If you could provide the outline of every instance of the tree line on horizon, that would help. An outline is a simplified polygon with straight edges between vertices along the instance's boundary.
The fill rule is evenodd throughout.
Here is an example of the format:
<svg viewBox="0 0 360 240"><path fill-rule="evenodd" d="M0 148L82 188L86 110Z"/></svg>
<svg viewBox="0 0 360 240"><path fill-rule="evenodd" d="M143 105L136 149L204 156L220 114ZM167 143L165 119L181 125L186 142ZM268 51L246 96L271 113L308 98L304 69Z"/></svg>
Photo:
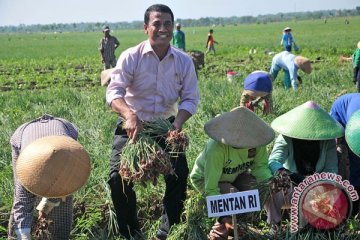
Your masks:
<svg viewBox="0 0 360 240"><path fill-rule="evenodd" d="M263 24L275 22L292 21L290 20L329 19L335 17L341 17L360 16L360 6L358 6L354 9L330 10L312 11L270 14L254 16L245 16L237 17L239 16L223 17L207 17L196 19L176 19L176 22L181 23L183 27L190 27L211 26L226 25L249 24ZM0 26L0 33L18 33L41 32L90 32L101 31L104 25L108 25L112 30L131 29L143 29L143 21L133 21L131 22L98 22L64 23L42 24L37 24L29 25L21 24L17 26Z"/></svg>

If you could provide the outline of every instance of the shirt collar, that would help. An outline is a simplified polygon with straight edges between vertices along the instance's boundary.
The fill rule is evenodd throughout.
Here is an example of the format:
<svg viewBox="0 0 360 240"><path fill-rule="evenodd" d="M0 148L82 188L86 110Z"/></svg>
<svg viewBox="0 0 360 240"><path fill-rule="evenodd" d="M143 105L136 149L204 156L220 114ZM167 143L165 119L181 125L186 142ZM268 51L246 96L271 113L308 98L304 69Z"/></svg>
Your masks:
<svg viewBox="0 0 360 240"><path fill-rule="evenodd" d="M150 41L148 40L146 40L144 46L143 50L142 51L142 55L144 55L150 52L153 52L156 56L156 54L153 49L151 45L150 46ZM170 46L166 55L165 58L170 55L171 55L175 56L173 48Z"/></svg>

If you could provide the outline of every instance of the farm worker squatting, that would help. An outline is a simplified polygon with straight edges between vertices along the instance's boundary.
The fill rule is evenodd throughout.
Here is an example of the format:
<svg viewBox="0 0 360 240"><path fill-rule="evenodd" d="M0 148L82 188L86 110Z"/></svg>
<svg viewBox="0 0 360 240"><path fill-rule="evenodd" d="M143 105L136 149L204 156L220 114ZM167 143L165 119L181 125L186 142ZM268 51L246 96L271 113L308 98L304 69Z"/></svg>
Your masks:
<svg viewBox="0 0 360 240"><path fill-rule="evenodd" d="M265 180L271 176L267 163L268 157L266 145L272 141L275 135L271 127L258 117L255 113L244 107L239 107L217 116L206 123L204 127L206 134L210 137L203 151L198 155L190 176L191 183L204 197L229 193L232 187L237 191L244 191L253 189L257 181ZM232 220L230 216L225 216L219 218L212 228L209 235L210 239L227 239L228 235L232 235L233 229Z"/></svg>
<svg viewBox="0 0 360 240"><path fill-rule="evenodd" d="M240 106L246 107L251 110L254 111L261 101L265 102L263 108L263 113L266 114L272 113L272 81L269 73L262 71L254 71L247 76L244 81L244 90L241 96L240 102Z"/></svg>
<svg viewBox="0 0 360 240"><path fill-rule="evenodd" d="M296 80L302 81L301 80L297 73L299 68L307 74L310 74L312 71L311 64L310 60L306 58L301 56L297 56L287 51L283 51L273 56L272 63L271 67L270 72L275 82L275 80L280 70L283 69L284 71L284 83L285 89L289 89L292 85L293 90L296 91L298 87Z"/></svg>
<svg viewBox="0 0 360 240"><path fill-rule="evenodd" d="M36 202L39 216L39 220L45 218L54 221L49 227L50 236L52 239L69 240L73 221L73 197L69 191L64 198L56 196L57 198L40 197L32 193L43 189L30 189L32 192L25 188L23 183L19 181L19 178L16 172L19 171L20 166L16 165L22 152L27 150L27 147L34 147L35 143L45 137L52 136L66 136L72 139L76 140L78 136L78 131L75 125L65 119L54 117L50 115L43 115L43 116L23 124L15 131L10 140L12 151L12 163L14 174L15 191L12 211L13 219L9 220L10 225L13 221L14 226L9 226L9 237L11 236L12 228L15 227L15 231L18 239L26 240L31 238L31 229L33 218L33 208ZM33 179L39 179L43 181L45 178L40 171L34 171L33 165L32 156L24 156L27 170ZM72 172L79 176L79 180L72 183L80 188L85 180L84 178L90 174L90 164L88 168L80 168L74 165L75 170ZM58 185L51 186L50 191L57 191L57 188L64 189L65 178L71 179L73 175L65 173L57 182ZM45 144L40 145L32 151L38 151L37 155L42 155L47 154ZM49 160L47 164L47 169L51 169L51 161ZM56 175L56 173L46 172L47 175ZM65 166L69 161L62 161ZM88 153L81 152L85 157ZM60 172L58 168L52 170ZM58 161L63 159L54 159ZM45 141L50 142L50 140Z"/></svg>
<svg viewBox="0 0 360 240"><path fill-rule="evenodd" d="M120 43L116 37L110 35L110 28L106 25L103 29L104 37L100 40L99 49L102 62L104 65L104 70L107 69L112 68L116 66L116 64L115 49L119 47Z"/></svg>
<svg viewBox="0 0 360 240"><path fill-rule="evenodd" d="M346 138L342 137L337 139L337 150L339 155L339 172L342 176L344 180L348 179L358 193L360 192L360 167L359 163L360 161L360 157L350 149ZM347 131L347 124L352 116L360 109L360 93L350 93L342 96L335 100L331 107L330 111L330 115L345 128L345 131ZM353 208L352 215L354 216L359 213L359 200L353 202Z"/></svg>
<svg viewBox="0 0 360 240"><path fill-rule="evenodd" d="M330 115L313 101L309 101L299 106L298 106L274 119L270 126L279 133L269 158L268 164L273 175L283 175L284 178L288 176L295 185L299 184L307 176L320 172L338 173L338 161L336 151L335 139L344 136L344 128L338 123L332 119ZM267 212L267 221L271 226L271 232L275 234L280 228L282 214L280 209L285 206L289 206L293 191L293 187L286 189L280 189L270 195L270 199L266 202L264 207Z"/></svg>
<svg viewBox="0 0 360 240"><path fill-rule="evenodd" d="M175 129L181 130L185 122L196 112L199 100L199 94L197 84L197 77L192 59L184 52L170 45L174 23L174 15L169 7L161 4L157 4L149 7L146 11L144 17L144 31L148 36L148 40L142 42L136 46L126 50L121 54L106 93L106 99L112 110L120 115L115 132L112 155L110 163L110 178L109 182L112 198L116 212L120 233L127 239L134 237L138 239L143 239L137 217L136 202L136 194L133 188L133 183L123 180L119 172L119 167L121 160L121 151L128 138L136 139L137 133L143 129L142 121L150 121L157 118L170 119ZM161 220L160 228L155 236L159 239L166 239L169 229L172 225L180 222L180 216L182 212L187 188L188 167L185 152L171 160L176 175L165 175L165 181L166 187L163 202L165 208Z"/></svg>

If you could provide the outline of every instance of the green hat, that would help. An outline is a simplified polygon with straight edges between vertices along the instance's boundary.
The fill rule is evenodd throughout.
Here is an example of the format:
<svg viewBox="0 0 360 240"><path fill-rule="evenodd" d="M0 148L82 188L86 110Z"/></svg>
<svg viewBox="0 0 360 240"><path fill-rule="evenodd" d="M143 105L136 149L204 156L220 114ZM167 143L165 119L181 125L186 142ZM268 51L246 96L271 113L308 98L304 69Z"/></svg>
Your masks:
<svg viewBox="0 0 360 240"><path fill-rule="evenodd" d="M301 105L274 119L271 125L273 129L283 135L294 138L306 140L326 140L333 139L344 136L344 130L342 126L336 121L324 110L320 107L313 101L309 101Z"/></svg>
<svg viewBox="0 0 360 240"><path fill-rule="evenodd" d="M360 110L359 110L354 113L351 116L349 120L346 125L345 135L346 141L351 150L357 155L360 156Z"/></svg>
<svg viewBox="0 0 360 240"><path fill-rule="evenodd" d="M213 139L224 144L239 148L253 148L265 145L271 142L274 138L275 134L271 127L254 113L248 109L244 107L238 107L228 112L222 114L217 116L209 121L205 124L204 129L207 135Z"/></svg>

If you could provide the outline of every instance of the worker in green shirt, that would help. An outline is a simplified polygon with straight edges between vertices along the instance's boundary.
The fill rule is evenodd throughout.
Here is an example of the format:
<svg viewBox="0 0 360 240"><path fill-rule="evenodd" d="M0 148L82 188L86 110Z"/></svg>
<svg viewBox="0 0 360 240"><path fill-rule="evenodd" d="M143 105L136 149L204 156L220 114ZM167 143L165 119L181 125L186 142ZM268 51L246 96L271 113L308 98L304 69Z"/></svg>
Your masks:
<svg viewBox="0 0 360 240"><path fill-rule="evenodd" d="M173 33L173 37L172 42L174 46L184 51L185 51L185 34L182 30L181 32L181 25L180 23L176 23L176 29Z"/></svg>
<svg viewBox="0 0 360 240"><path fill-rule="evenodd" d="M266 145L272 141L275 135L271 127L250 110L245 107L238 107L229 112L226 112L214 118L205 124L204 130L210 138L204 149L197 158L194 166L190 175L191 182L195 188L205 196L225 194L230 192L231 187L236 191L241 191L250 190L259 181L269 178L271 174L267 164L268 160ZM233 231L232 221L231 217L226 216L221 218L215 223L209 235L212 239L225 238Z"/></svg>

